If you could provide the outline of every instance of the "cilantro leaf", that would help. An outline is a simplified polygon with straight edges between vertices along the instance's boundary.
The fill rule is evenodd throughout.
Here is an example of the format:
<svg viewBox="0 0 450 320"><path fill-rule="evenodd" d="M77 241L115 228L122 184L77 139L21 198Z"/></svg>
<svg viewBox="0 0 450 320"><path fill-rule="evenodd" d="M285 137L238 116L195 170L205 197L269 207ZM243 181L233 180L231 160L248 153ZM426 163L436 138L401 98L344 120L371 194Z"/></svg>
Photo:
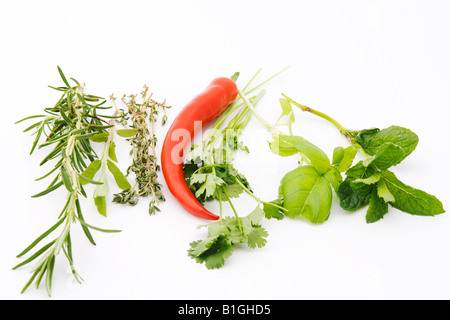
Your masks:
<svg viewBox="0 0 450 320"><path fill-rule="evenodd" d="M219 268L224 265L226 259L231 256L236 245L240 244L244 244L253 249L262 247L266 245L268 232L258 224L264 218L264 212L259 206L247 216L242 218L230 217L226 217L214 223L208 224L208 235L206 239L192 242L188 251L188 256L200 263L205 263L205 266L209 269Z"/></svg>
<svg viewBox="0 0 450 320"><path fill-rule="evenodd" d="M204 197L207 198L212 197L217 187L223 185L224 181L220 178L213 174L203 174L197 173L192 175L190 179L191 185L194 184L200 184L200 186L195 193L196 198L197 197L201 197L204 193Z"/></svg>
<svg viewBox="0 0 450 320"><path fill-rule="evenodd" d="M190 244L191 247L188 251L188 255L199 263L205 263L205 265L208 269L212 269L219 268L224 265L225 259L229 257L232 253L234 249L230 243L225 235L219 235L216 237L201 241L195 241Z"/></svg>

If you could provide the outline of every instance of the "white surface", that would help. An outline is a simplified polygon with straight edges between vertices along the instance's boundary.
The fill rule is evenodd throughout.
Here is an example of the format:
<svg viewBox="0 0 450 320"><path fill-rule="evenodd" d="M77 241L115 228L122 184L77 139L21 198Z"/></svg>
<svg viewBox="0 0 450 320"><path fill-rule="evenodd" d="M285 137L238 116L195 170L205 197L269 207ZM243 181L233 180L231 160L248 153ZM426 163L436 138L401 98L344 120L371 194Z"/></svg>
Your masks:
<svg viewBox="0 0 450 320"><path fill-rule="evenodd" d="M56 94L46 85L60 85L56 64L69 76L87 83L86 91L103 96L139 92L145 82L157 97L165 98L173 107L168 114L170 123L181 108L216 76L229 76L236 71L241 71L241 86L258 68L263 68L260 80L290 64L290 69L266 86L267 94L258 108L269 121L279 113L278 99L282 91L300 102L328 113L350 128L385 127L395 124L410 128L420 136L420 142L415 152L393 171L406 183L436 195L448 210L450 197L448 191L449 171L448 123L450 119L450 2L444 0L346 1L174 1L43 1L5 1L0 9L2 121L0 136L2 148L0 295L1 299L48 299L45 290L31 288L21 296L19 292L28 279L30 266L11 272L11 267L21 261L14 256L56 221L64 196L64 191L38 199L29 198L48 183L32 181L47 169L38 166L45 150L28 157L32 137L22 133L24 125L13 125L17 119L41 112L42 108L55 102ZM110 204L107 219L98 215L90 199L83 202L86 222L100 227L123 229L121 234L93 233L98 246L90 246L77 224L72 231L75 263L84 280L82 285L74 284L63 255L58 257L54 274L53 299L387 299L450 299L450 219L447 213L433 218L416 217L391 209L386 218L375 224L365 224L365 209L351 215L340 209L335 197L330 220L318 226L290 219L263 222L270 235L265 249L237 249L221 270L209 270L189 258L186 253L190 242L203 237L203 231L195 228L206 222L184 212L165 188L167 202L161 205L162 213L148 217L145 200L133 208ZM253 119L244 137L254 152L239 162L239 167L249 180L256 194L267 201L276 197L279 179L295 165L295 159L281 159L262 148L270 137ZM330 124L298 110L295 132L321 147L330 155L334 147L347 143ZM240 214L245 215L256 206L251 198L244 196L236 203ZM128 145L119 143L118 154L121 169L128 165Z"/></svg>

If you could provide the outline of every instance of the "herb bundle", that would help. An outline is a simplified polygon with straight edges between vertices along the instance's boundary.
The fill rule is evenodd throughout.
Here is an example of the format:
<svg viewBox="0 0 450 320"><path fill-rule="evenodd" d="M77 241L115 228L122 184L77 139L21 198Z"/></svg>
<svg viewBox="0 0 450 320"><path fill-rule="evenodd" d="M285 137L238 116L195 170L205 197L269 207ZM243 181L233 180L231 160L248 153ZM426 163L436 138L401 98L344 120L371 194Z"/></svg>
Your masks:
<svg viewBox="0 0 450 320"><path fill-rule="evenodd" d="M290 135L283 134L263 120L252 107L251 102L244 99L256 116L273 134L273 141L269 144L272 152L283 157L296 155L300 157L299 166L286 174L280 182L278 198L272 202L283 207L286 210L278 210L273 207L265 207L266 218L273 218L281 219L285 215L292 218L302 218L312 223L319 224L328 220L332 203L332 188L337 195L342 208L349 211L355 211L368 205L366 223L378 222L388 211L388 205L410 214L425 216L434 216L445 212L442 203L434 196L403 183L388 169L401 163L417 146L418 136L410 130L399 126L394 126L381 130L377 128L354 131L345 128L332 118L318 111L302 105L284 95L279 101L283 110L281 117L286 116ZM321 149L302 137L292 135L291 127L295 119L292 114L292 107L291 103L305 111L312 113L332 123L352 144L348 147L335 147L331 161ZM365 158L354 165L352 164L358 152ZM345 180L341 177L344 172L346 176Z"/></svg>
<svg viewBox="0 0 450 320"><path fill-rule="evenodd" d="M127 176L132 172L135 174L135 182L134 186L130 186L120 193L114 195L113 202L124 204L135 205L141 197L151 197L148 210L151 215L160 210L157 206L160 201L165 201L165 198L161 192L162 185L158 180L158 172L160 168L156 151L157 138L156 135L156 124L159 119L160 114L162 111L161 125L165 124L167 120L166 109L171 107L165 105L165 101L161 103L154 100L148 91L148 87L144 86L141 95L141 101L139 102L136 95L123 96L122 101L125 105L126 109L122 111L122 122L126 124L130 129L123 133L125 137L128 132L128 137L132 147L130 153L132 156L132 163L127 170Z"/></svg>
<svg viewBox="0 0 450 320"><path fill-rule="evenodd" d="M380 220L387 214L389 205L405 213L422 216L434 216L445 212L442 203L436 197L425 192L407 185L400 181L390 169L399 164L415 150L419 140L417 135L409 129L394 125L384 129L373 128L355 131L347 129L334 119L329 116L318 111L298 103L284 95L287 100L297 106L303 111L312 113L332 123L350 142L351 146L346 149L336 148L333 155L333 163L345 163L344 169L346 177L344 181L340 182L336 190L342 208L348 211L356 211L368 205L366 216L367 223L372 223ZM364 158L352 166L353 157L357 150Z"/></svg>
<svg viewBox="0 0 450 320"><path fill-rule="evenodd" d="M249 150L239 139L244 129L252 116L252 112L246 103L238 97L214 123L208 135L201 143L193 145L184 166L185 177L188 184L198 200L203 203L214 200L219 201L220 211L220 219L216 222L208 225L208 235L206 239L192 242L188 251L190 257L200 263L204 263L208 269L220 268L232 253L237 244L245 244L251 248L262 248L266 243L267 231L259 225L264 215L263 207L275 207L279 210L285 210L275 203L264 202L253 193L249 183L243 174L239 173L233 165L234 153L238 150L249 152ZM257 201L257 208L246 217L239 217L231 199L239 197L244 191ZM243 89L248 95L279 74L280 72L248 91L249 86L259 73L260 69L252 78ZM223 209L222 202L227 202L234 213L234 217L223 217ZM256 95L248 99L255 105L263 97L264 89ZM236 79L239 74L235 74L232 78Z"/></svg>
<svg viewBox="0 0 450 320"><path fill-rule="evenodd" d="M60 87L50 87L63 93L55 105L44 109L45 114L31 116L21 120L17 123L31 119L41 119L24 130L25 132L32 131L35 138L31 149L31 153L37 148L51 147L51 152L41 161L40 166L52 161L56 162L51 170L43 176L36 180L40 180L55 175L46 189L32 197L40 197L48 194L64 186L67 192L67 200L58 217L58 221L17 256L21 257L29 252L43 240L51 236L61 227L61 231L26 260L14 267L14 269L21 267L39 258L32 270L32 276L21 292L25 290L34 282L37 288L45 276L46 291L51 294L53 271L57 256L62 250L69 263L74 277L80 283L81 278L75 269L72 253L72 243L70 233L72 225L78 221L90 243L95 244L90 229L107 232L120 232L116 230L105 230L90 225L85 222L81 208L80 195L87 196L83 187L84 183L102 184L102 182L92 180L82 174L87 167L86 163L93 162L98 158L90 143L89 139L95 136L107 134L107 130L113 127L97 111L110 108L102 106L107 100L94 95L86 94L84 90L85 85L72 78L69 78L75 83L71 86L62 71L58 66L59 73L65 85Z"/></svg>

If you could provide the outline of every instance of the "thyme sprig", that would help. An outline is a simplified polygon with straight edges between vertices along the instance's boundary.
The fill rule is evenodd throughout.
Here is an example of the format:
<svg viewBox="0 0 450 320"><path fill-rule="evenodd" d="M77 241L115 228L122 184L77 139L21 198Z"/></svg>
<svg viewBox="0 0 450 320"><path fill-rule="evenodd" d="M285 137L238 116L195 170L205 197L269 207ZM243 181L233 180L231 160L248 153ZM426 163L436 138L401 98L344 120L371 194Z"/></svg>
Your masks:
<svg viewBox="0 0 450 320"><path fill-rule="evenodd" d="M127 170L127 176L132 172L135 174L135 182L134 186L119 193L114 196L113 202L125 204L135 205L141 197L151 197L149 205L149 215L161 210L157 206L160 201L165 201L165 197L161 192L162 186L158 179L159 166L156 148L157 141L156 130L156 125L162 111L161 125L164 125L167 119L166 109L171 107L166 105L164 100L162 103L152 99L152 94L148 92L149 89L145 84L141 94L141 98L139 101L137 95L132 94L128 96L124 95L121 100L127 109L122 110L124 124L128 123L127 126L135 130L134 134L129 139L132 147L130 153L132 156L132 163Z"/></svg>
<svg viewBox="0 0 450 320"><path fill-rule="evenodd" d="M83 93L85 85L70 77L74 84L70 85L62 70L58 67L59 73L65 85L60 87L50 87L63 93L54 106L44 109L45 115L30 116L17 122L19 123L25 120L41 118L23 131L27 132L33 130L34 140L30 154L37 148L52 147L52 149L39 165L43 165L52 160L57 162L53 168L37 181L55 175L47 188L32 197L39 197L49 194L64 185L67 191L67 200L55 224L41 235L16 257L22 257L29 252L43 240L53 234L59 227L63 227L59 234L24 261L16 265L13 269L21 267L39 258L31 270L32 276L23 288L22 293L34 282L37 289L45 275L46 292L51 296L52 279L56 257L62 250L69 263L75 280L81 282L82 280L75 268L72 252L72 243L70 233L72 225L78 221L86 236L91 243L95 245L90 229L106 232L119 232L119 230L106 230L95 227L86 223L81 210L80 195L87 196L83 186L83 182L102 184L83 176L82 172L87 168L87 163L94 161L98 157L90 144L90 138L97 135L106 133L112 126L98 114L99 110L111 108L102 106L107 101L100 97Z"/></svg>

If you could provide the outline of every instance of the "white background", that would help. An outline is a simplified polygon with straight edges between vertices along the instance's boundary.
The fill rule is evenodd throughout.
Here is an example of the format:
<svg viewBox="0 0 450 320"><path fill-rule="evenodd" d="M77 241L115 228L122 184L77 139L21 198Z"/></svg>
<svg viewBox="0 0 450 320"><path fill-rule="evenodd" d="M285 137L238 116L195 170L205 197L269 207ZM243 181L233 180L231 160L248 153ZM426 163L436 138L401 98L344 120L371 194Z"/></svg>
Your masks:
<svg viewBox="0 0 450 320"><path fill-rule="evenodd" d="M86 91L98 95L137 93L147 83L157 100L165 98L172 107L168 114L170 123L180 109L215 77L241 72L240 86L262 67L260 81L288 65L290 69L265 86L267 93L258 108L270 123L279 113L278 99L282 91L300 102L332 115L350 129L402 125L419 134L420 142L415 152L393 171L402 181L437 196L448 210L449 202L448 180L450 97L450 2L445 0L335 1L242 1L174 1L43 1L2 1L0 12L0 82L2 122L0 136L2 149L1 166L0 299L48 299L44 287L36 291L32 286L23 296L19 292L30 276L30 265L12 272L12 267L21 261L16 255L55 222L65 196L63 189L37 200L29 196L42 190L49 181L33 182L50 167L38 167L47 149L28 156L33 138L22 132L26 125L13 125L18 119L41 112L44 107L54 104L58 94L46 86L62 84L55 66L60 65L67 76L86 82ZM392 209L382 221L369 225L365 223L365 209L351 214L340 209L335 197L330 219L322 225L314 225L300 220L264 221L263 225L270 233L266 248L253 250L243 247L235 251L221 270L208 270L185 254L190 242L202 238L205 231L195 229L205 221L185 213L165 188L167 201L161 205L162 213L149 217L145 198L135 207L109 204L107 219L97 214L91 199L82 201L86 222L99 227L124 230L119 234L93 233L97 246L90 245L76 224L72 231L75 264L85 281L80 285L73 283L64 255L58 256L55 269L52 299L450 299L450 217L446 214L432 218L412 216ZM238 167L248 178L256 194L267 201L275 198L282 175L295 167L295 158L284 159L271 154L266 144L271 136L253 119L243 137L253 153L239 158ZM316 144L330 155L335 145L348 146L347 142L329 123L297 110L294 132ZM257 203L244 195L235 203L241 216L249 213ZM128 143L118 141L119 166L124 169L129 165ZM209 210L217 210L216 204L208 204ZM159 134L162 141L166 127Z"/></svg>

